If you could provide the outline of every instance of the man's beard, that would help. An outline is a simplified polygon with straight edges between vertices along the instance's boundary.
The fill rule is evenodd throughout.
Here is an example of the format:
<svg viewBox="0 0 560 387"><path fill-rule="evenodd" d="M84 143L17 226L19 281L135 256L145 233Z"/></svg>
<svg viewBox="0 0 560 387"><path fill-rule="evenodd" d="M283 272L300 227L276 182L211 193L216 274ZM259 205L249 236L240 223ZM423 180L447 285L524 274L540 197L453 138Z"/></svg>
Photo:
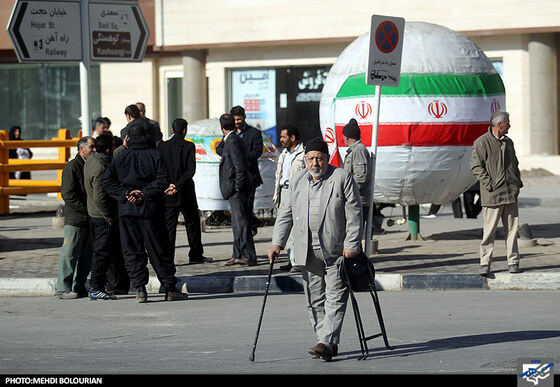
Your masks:
<svg viewBox="0 0 560 387"><path fill-rule="evenodd" d="M319 169L316 169L313 168L309 170L309 172L312 177L313 178L317 180L323 177L324 173L322 169L318 168Z"/></svg>

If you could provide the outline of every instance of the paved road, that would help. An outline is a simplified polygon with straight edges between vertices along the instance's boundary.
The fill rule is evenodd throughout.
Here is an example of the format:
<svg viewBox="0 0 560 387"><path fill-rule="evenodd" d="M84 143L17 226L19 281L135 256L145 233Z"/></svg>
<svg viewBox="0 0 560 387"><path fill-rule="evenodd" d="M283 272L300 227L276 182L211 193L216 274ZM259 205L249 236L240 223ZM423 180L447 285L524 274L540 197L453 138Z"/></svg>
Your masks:
<svg viewBox="0 0 560 387"><path fill-rule="evenodd" d="M392 352L385 348L380 337L369 341L370 357L364 361L358 361L359 349L353 315L349 306L343 331L339 355L331 363L310 359L306 350L315 344L302 294L271 293L268 298L254 362L249 361L263 298L261 294L250 293L222 294L193 294L188 301L165 302L161 295L152 296L147 304L137 304L132 295L114 301L60 300L53 297L0 297L0 375L19 375L44 374L50 375L187 374L394 374L502 374L515 375L517 359L526 357L553 358L557 365L560 361L560 328L558 314L560 295L557 291L381 291L379 295L390 344L396 347ZM360 292L358 299L367 335L379 332L369 294Z"/></svg>

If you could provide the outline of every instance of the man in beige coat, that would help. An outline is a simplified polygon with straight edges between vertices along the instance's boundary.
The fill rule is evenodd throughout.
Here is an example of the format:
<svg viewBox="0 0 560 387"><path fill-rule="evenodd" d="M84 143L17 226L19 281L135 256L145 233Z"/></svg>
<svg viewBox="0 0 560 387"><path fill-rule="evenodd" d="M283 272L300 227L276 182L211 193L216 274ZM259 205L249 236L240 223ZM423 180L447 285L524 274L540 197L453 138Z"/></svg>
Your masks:
<svg viewBox="0 0 560 387"><path fill-rule="evenodd" d="M481 136L474 142L471 163L471 171L480 183L481 200L483 208L483 234L480 251L481 276L490 274L496 229L501 219L506 236L507 261L510 273L519 273L519 256L517 240L517 234L519 222L517 200L522 183L513 141L506 136L510 127L509 113L497 111L492 114L490 127L487 133Z"/></svg>
<svg viewBox="0 0 560 387"><path fill-rule="evenodd" d="M347 288L343 284L338 268L343 259L352 259L361 251L361 240L363 231L362 212L357 184L349 172L341 168L336 168L328 164L329 157L327 144L321 138L315 138L306 143L305 156L307 169L297 173L290 182L289 198L283 202L278 211L268 256L272 263L286 244L289 234L293 229L295 264L303 266L302 274L311 322L319 342L308 351L314 357L329 361L337 354L340 337L348 296Z"/></svg>

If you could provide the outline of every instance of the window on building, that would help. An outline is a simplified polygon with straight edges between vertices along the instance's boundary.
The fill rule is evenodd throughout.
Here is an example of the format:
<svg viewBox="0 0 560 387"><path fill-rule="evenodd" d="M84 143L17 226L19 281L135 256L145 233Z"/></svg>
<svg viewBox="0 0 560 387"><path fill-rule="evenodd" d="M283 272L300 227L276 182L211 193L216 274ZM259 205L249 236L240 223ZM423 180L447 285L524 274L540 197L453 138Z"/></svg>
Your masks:
<svg viewBox="0 0 560 387"><path fill-rule="evenodd" d="M166 79L167 111L166 116L167 137L171 137L171 125L176 118L183 118L182 86L182 82L183 72L167 72L165 75Z"/></svg>
<svg viewBox="0 0 560 387"><path fill-rule="evenodd" d="M16 124L22 127L22 138L27 139L49 139L56 136L60 128L70 129L72 135L77 136L81 126L80 73L78 64L1 64L0 69L0 129L7 130ZM90 105L91 121L100 116L100 86L99 65L91 65L90 74Z"/></svg>
<svg viewBox="0 0 560 387"><path fill-rule="evenodd" d="M494 67L497 71L501 78L502 76L503 78L503 59L499 58L500 59L490 59L491 62Z"/></svg>
<svg viewBox="0 0 560 387"><path fill-rule="evenodd" d="M252 69L234 69L229 71L229 98L230 106L240 105L245 108L248 123L263 130L271 139L274 143L278 144L279 133L277 128L290 122L298 127L303 143L316 136L322 137L319 120L319 108L322 90L331 65L323 65L321 66L298 66Z"/></svg>

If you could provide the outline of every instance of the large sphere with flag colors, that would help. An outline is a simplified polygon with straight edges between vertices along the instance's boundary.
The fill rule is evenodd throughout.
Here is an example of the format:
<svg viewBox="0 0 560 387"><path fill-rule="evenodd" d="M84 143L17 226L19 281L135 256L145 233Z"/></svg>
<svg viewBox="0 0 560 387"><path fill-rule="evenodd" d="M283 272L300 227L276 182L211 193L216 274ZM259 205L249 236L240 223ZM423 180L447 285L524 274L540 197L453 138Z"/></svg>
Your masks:
<svg viewBox="0 0 560 387"><path fill-rule="evenodd" d="M493 110L505 110L505 89L500 76L482 50L465 36L442 26L420 22L406 22L404 32L400 84L396 87L381 87L378 127L374 198L375 202L408 205L428 203L443 204L455 199L475 182L470 170L470 162L473 141L488 130ZM360 125L362 142L369 148L372 143L372 129L376 121L374 104L375 86L366 84L365 77L368 65L370 37L368 33L358 38L345 49L331 69L322 93L320 108L321 129L329 146L332 164L342 164L346 149L342 137L342 129L353 117Z"/></svg>

